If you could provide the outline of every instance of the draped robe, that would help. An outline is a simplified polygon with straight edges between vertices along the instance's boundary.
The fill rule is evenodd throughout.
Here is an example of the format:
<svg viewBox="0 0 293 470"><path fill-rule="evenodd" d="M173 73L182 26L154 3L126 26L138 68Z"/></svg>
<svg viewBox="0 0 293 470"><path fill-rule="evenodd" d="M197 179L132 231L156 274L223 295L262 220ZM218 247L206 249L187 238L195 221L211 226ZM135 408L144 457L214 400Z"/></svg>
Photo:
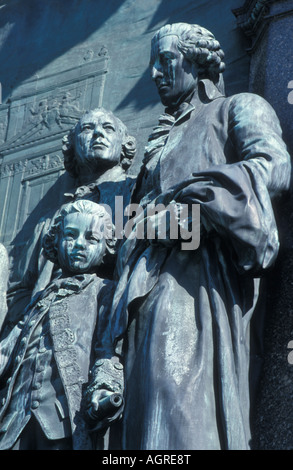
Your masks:
<svg viewBox="0 0 293 470"><path fill-rule="evenodd" d="M274 263L279 249L278 233L270 199L289 187L290 160L282 135L278 119L270 105L259 96L247 93L226 97L211 88L210 98L197 107L191 102L185 104L180 114L173 116L163 115L159 126L151 137L142 168L137 180L132 200L145 207L152 202L200 204L202 234L199 249L191 251L182 251L179 241L170 246L137 239L134 235L126 239L119 255L117 270L119 281L114 299L112 313L112 330L117 352L124 354L125 370L125 404L122 428L122 449L168 450L201 449L250 449L249 406L249 376L250 321L257 305L262 273Z"/></svg>

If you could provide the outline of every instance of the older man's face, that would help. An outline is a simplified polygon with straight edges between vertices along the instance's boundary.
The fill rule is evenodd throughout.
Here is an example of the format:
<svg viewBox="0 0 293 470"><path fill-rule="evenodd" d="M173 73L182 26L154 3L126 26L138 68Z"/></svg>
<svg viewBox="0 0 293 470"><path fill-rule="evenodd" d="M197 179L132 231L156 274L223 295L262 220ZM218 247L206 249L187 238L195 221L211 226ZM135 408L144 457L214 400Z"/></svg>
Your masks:
<svg viewBox="0 0 293 470"><path fill-rule="evenodd" d="M183 101L197 86L197 65L192 63L186 59L177 47L178 37L174 35L164 36L158 40L153 42L152 46L150 63L152 79L155 81L162 103L166 106L175 107Z"/></svg>
<svg viewBox="0 0 293 470"><path fill-rule="evenodd" d="M107 169L119 164L122 148L123 136L119 124L112 115L99 110L96 110L84 115L81 119L75 134L75 150L77 162L79 166L88 166L94 169L97 167Z"/></svg>

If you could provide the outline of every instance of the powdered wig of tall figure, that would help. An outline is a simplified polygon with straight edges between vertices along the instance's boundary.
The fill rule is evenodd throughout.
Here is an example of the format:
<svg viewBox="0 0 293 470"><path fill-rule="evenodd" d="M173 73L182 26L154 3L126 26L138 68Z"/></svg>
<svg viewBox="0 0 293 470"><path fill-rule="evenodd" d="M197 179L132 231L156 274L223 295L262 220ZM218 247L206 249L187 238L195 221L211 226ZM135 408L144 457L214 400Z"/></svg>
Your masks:
<svg viewBox="0 0 293 470"><path fill-rule="evenodd" d="M170 35L179 37L177 46L179 50L187 60L198 65L199 69L198 74L198 79L210 79L216 85L220 92L224 93L224 83L222 75L225 69L225 64L223 60L225 55L220 44L212 33L203 27L196 24L176 23L172 25L168 24L159 29L153 37L151 45L152 51L155 47L159 39L165 36Z"/></svg>

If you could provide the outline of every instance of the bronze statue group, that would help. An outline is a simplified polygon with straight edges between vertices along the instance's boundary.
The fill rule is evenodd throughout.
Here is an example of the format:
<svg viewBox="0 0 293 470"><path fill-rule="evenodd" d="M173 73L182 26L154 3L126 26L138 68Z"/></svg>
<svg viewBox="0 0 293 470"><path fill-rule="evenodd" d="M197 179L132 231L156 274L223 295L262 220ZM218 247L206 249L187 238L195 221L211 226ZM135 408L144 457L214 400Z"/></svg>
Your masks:
<svg viewBox="0 0 293 470"><path fill-rule="evenodd" d="M275 262L279 248L278 233L272 206L272 199L289 188L290 160L277 116L269 104L257 95L246 93L226 97L224 87L224 52L212 33L197 25L178 23L162 27L153 38L151 46L151 73L165 110L149 139L140 171L136 178L129 176L128 170L136 151L136 142L122 122L111 112L101 108L87 112L63 140L64 168L76 178L76 187L70 197L52 218L44 218L37 226L21 261L25 268L22 281L7 285L7 308L3 301L0 352L0 449L30 450L111 449L134 450L250 450L250 393L249 372L252 367L250 353L250 319L257 309L262 275ZM141 205L144 215L138 223L147 222L147 207L152 204L200 205L200 246L194 250L182 250L180 239L140 239L135 236L135 222L132 236L115 240L113 222L105 207L111 207L114 215L116 196L122 196L125 207L129 202Z"/></svg>

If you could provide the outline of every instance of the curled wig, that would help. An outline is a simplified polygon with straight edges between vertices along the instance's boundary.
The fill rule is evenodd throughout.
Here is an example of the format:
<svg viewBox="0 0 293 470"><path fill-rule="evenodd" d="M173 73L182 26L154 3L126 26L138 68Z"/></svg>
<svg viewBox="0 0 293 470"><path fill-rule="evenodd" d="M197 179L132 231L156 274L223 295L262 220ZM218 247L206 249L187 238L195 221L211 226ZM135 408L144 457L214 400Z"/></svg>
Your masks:
<svg viewBox="0 0 293 470"><path fill-rule="evenodd" d="M178 42L177 46L179 51L183 54L185 58L191 62L196 63L199 67L199 78L209 78L216 84L220 79L220 75L225 71L224 54L219 43L211 32L204 28L196 24L176 23L171 25L167 24L158 30L152 39L152 43L156 42L162 37L169 35L174 35L178 37Z"/></svg>

